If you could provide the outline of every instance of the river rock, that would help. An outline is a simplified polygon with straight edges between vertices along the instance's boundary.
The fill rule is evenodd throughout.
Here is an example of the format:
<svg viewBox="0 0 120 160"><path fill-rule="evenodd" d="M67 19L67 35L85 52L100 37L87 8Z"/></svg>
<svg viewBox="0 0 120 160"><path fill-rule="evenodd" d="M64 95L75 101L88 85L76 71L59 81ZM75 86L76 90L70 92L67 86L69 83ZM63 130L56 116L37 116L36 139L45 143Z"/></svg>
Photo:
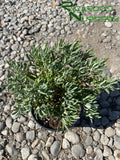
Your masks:
<svg viewBox="0 0 120 160"><path fill-rule="evenodd" d="M60 141L56 141L51 145L50 149L51 153L53 156L57 156L59 154L60 148Z"/></svg>
<svg viewBox="0 0 120 160"><path fill-rule="evenodd" d="M79 143L80 141L80 140L79 136L75 133L71 131L67 131L69 132L66 132L64 137L70 142L73 144Z"/></svg>
<svg viewBox="0 0 120 160"><path fill-rule="evenodd" d="M71 149L72 153L72 154L76 159L84 157L85 153L85 151L82 144L77 144L73 145Z"/></svg>

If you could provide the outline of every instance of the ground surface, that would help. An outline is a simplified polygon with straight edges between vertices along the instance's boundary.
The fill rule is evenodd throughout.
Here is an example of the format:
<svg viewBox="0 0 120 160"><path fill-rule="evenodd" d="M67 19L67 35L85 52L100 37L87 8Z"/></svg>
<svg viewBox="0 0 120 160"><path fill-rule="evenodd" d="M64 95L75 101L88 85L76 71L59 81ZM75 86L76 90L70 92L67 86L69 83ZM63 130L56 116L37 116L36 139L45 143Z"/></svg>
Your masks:
<svg viewBox="0 0 120 160"><path fill-rule="evenodd" d="M41 160L39 159L48 160L72 160L76 159L81 160L120 160L120 91L113 92L109 95L103 93L99 102L101 111L102 118L97 121L96 119L92 125L83 119L82 118L80 127L70 129L70 132L54 132L45 130L37 125L33 120L30 114L26 116L22 115L20 119L19 119L11 114L13 108L15 104L10 97L6 98L3 91L0 88L0 158L1 160L3 155L7 160ZM8 66L6 60L10 61L13 59L19 60L20 59L26 60L30 50L34 44L37 45L41 44L44 48L44 45L47 40L52 47L55 42L61 38L65 38L65 41L73 42L75 39L82 40L83 47L84 49L91 47L95 49L96 57L103 58L109 57L107 70L107 74L115 76L118 80L120 76L120 20L117 22L80 22L73 17L72 21L69 20L69 13L61 7L61 1L56 1L56 3L46 0L17 0L13 1L7 0L1 0L0 3L0 85L6 80L8 72L7 70ZM77 5L80 6L87 5L92 6L96 5L103 6L113 5L114 12L87 12L83 14L87 16L94 15L103 15L116 17L120 16L120 0L101 0L99 1L95 0L89 1L77 0Z"/></svg>

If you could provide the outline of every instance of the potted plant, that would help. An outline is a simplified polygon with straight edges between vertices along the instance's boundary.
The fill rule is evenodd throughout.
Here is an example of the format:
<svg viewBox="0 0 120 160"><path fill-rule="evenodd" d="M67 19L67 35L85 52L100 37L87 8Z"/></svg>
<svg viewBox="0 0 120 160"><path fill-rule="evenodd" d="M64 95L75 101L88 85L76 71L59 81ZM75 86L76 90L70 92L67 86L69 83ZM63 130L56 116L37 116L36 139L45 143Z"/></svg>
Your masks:
<svg viewBox="0 0 120 160"><path fill-rule="evenodd" d="M72 44L66 43L62 39L56 43L54 47L50 49L47 42L43 50L41 46L39 47L34 47L32 51L29 56L29 61L23 62L17 62L13 61L9 63L9 75L7 83L7 88L9 93L11 94L18 105L14 109L13 115L14 114L22 115L20 114L24 112L26 113L31 110L33 116L40 124L46 128L51 129L67 129L74 124L76 120L80 118L79 116L82 108L83 109L85 117L88 117L92 121L93 118L99 118L98 105L96 96L100 94L102 89L109 93L110 90L114 90L114 85L117 84L117 81L113 79L107 79L107 76L101 76L104 67L106 66L105 63L108 59L98 59L95 57L92 48L85 51L82 50L82 46L80 45L80 41L76 41Z"/></svg>

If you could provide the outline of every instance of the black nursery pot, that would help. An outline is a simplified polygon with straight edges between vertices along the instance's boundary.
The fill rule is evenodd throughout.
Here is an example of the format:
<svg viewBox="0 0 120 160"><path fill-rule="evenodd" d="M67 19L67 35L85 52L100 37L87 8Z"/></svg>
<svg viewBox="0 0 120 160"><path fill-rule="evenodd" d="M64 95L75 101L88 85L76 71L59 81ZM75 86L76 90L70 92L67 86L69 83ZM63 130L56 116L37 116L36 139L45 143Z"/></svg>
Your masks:
<svg viewBox="0 0 120 160"><path fill-rule="evenodd" d="M55 129L48 127L43 124L41 120L37 119L36 119L33 108L30 109L31 113L32 117L33 117L34 121L36 121L37 124L41 127L42 127L47 130L52 131L63 131L63 129ZM78 120L76 120L76 121L73 125L68 127L68 128L77 127L76 123L77 124L78 124Z"/></svg>

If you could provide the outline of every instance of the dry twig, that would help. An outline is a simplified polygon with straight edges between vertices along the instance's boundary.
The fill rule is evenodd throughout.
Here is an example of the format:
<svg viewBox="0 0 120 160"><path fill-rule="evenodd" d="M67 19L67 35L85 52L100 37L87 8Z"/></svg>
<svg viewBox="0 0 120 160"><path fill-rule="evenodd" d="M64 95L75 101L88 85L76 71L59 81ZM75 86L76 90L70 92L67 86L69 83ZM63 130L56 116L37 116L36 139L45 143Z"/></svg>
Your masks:
<svg viewBox="0 0 120 160"><path fill-rule="evenodd" d="M9 160L7 158L1 155L0 156L0 157L4 158L5 160Z"/></svg>

